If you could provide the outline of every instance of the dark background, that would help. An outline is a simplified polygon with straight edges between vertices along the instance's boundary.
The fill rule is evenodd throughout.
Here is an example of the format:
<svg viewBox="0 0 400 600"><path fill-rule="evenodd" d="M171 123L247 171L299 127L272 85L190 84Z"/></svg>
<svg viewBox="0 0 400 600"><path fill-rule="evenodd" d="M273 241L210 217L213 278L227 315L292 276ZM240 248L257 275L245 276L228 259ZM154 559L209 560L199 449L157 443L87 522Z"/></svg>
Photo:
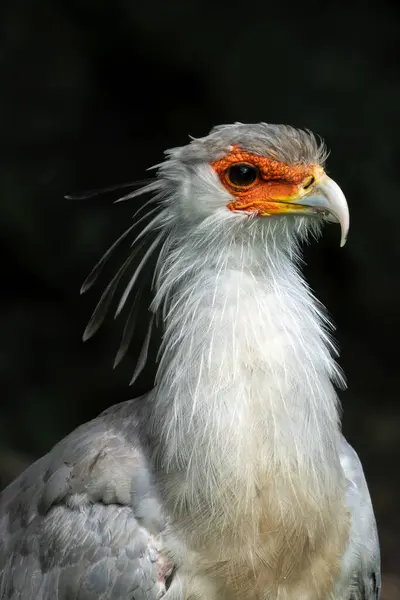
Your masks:
<svg viewBox="0 0 400 600"><path fill-rule="evenodd" d="M163 149L186 143L189 135L202 136L216 123L268 121L306 127L323 136L332 152L327 166L349 200L353 220L347 247L339 249L339 228L330 226L321 242L306 250L306 275L318 297L327 305L338 326L337 336L341 349L340 362L348 377L349 390L341 394L344 408L344 431L363 459L379 523L386 585L384 599L399 598L400 548L399 485L400 434L398 343L400 328L398 263L400 202L395 160L398 156L400 89L396 66L398 23L395 7L386 2L351 4L241 2L216 0L165 1L19 0L1 5L0 99L1 285L0 338L1 407L0 414L0 486L4 484L76 426L109 406L150 388L153 370L151 366L133 389L127 386L137 352L135 344L125 362L114 373L111 367L121 328L111 320L91 342L83 346L81 335L97 295L79 296L80 284L96 260L131 219L137 201L114 206L110 197L75 202L62 199L66 192L144 178L146 168L161 160Z"/></svg>

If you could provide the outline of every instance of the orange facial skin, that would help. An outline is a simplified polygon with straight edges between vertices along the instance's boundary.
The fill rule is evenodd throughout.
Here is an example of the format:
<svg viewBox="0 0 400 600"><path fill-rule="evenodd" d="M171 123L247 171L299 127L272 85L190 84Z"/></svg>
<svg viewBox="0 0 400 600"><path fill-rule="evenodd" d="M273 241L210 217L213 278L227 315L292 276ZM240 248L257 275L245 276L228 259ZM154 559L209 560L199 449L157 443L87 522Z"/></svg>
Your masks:
<svg viewBox="0 0 400 600"><path fill-rule="evenodd" d="M265 157L247 152L235 145L231 152L211 164L224 186L236 199L226 206L232 211L242 211L252 213L256 212L259 216L267 216L280 213L293 211L293 202L299 197L304 185L322 175L324 170L316 164L304 165L300 164L290 165ZM256 166L259 171L259 176L253 183L247 186L235 186L229 181L228 171L229 167L239 163L246 163ZM302 207L296 207L297 212Z"/></svg>

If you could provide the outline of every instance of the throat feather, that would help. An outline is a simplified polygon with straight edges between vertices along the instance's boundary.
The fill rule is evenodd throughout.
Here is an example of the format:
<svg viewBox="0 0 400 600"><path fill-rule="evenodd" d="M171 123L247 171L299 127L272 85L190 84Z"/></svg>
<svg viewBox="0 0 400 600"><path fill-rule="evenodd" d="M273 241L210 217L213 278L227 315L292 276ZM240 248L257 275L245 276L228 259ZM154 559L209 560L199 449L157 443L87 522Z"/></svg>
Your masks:
<svg viewBox="0 0 400 600"><path fill-rule="evenodd" d="M173 523L194 550L217 562L241 556L245 562L269 562L284 579L301 567L302 550L312 552L318 545L325 548L328 528L334 554L345 542L347 529L343 479L338 455L339 425L336 394L332 382L338 376L335 363L330 354L329 341L319 310L287 252L272 258L264 253L256 254L245 247L232 245L227 252L209 261L198 255L172 257L159 279L158 301L174 280L174 293L169 295L164 336L155 394L153 426L157 429L160 491ZM337 514L343 520L343 532L335 530ZM291 549L295 540L300 553L294 557Z"/></svg>
<svg viewBox="0 0 400 600"><path fill-rule="evenodd" d="M231 249L231 255L217 261L215 265L194 263L190 272L185 265L174 264L177 271L185 274L181 281L172 269L166 270L167 278L175 278L175 289L166 312L166 327L158 375L157 406L167 409L167 397L173 425L167 425L174 441L176 432L191 437L191 443L200 436L199 442L213 434L217 440L228 435L240 452L256 440L270 446L270 458L278 460L281 452L299 462L326 458L320 454L331 449L338 429L337 398L331 381L337 377L336 365L330 354L329 342L318 308L297 270L286 256L279 256L279 263L267 259L246 269L245 250L241 247ZM182 455L183 440L176 440L172 446Z"/></svg>
<svg viewBox="0 0 400 600"><path fill-rule="evenodd" d="M337 449L339 432L337 397L331 381L337 376L335 363L330 354L329 342L318 307L288 253L276 250L273 257L244 244L231 244L226 251L206 260L201 254L172 253L159 276L157 300L160 308L166 290L175 289L168 296L168 305L165 309L165 329L155 393L154 421L160 443L160 460L169 478L168 487L173 488L173 473L185 472L185 490L180 489L182 510L189 510L192 519L195 512L217 515L223 506L235 504L236 515L249 511L266 486L276 491L285 487L288 506L300 502L299 495L317 504L330 494L336 495L341 477Z"/></svg>

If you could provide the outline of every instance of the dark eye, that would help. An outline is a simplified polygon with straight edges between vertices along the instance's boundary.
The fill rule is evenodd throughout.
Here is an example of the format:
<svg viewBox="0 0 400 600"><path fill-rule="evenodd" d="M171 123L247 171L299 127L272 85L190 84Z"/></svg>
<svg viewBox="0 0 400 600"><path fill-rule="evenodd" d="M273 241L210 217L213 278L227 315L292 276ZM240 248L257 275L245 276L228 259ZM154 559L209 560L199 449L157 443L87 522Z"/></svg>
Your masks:
<svg viewBox="0 0 400 600"><path fill-rule="evenodd" d="M259 175L259 171L257 167L253 165L245 163L238 163L233 165L232 165L227 169L226 173L229 183L236 187L249 187L258 180Z"/></svg>

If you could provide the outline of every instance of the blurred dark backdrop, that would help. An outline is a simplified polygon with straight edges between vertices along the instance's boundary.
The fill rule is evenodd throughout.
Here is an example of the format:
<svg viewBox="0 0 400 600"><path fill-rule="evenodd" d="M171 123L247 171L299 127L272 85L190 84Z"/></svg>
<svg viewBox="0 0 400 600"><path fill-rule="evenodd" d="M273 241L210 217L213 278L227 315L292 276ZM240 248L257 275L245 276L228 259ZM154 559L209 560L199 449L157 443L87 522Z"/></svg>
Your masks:
<svg viewBox="0 0 400 600"><path fill-rule="evenodd" d="M324 137L332 152L328 169L344 190L351 206L352 224L347 247L338 249L339 230L329 227L322 241L306 251L306 274L318 297L327 305L338 326L341 361L350 386L342 395L345 433L362 457L378 517L386 582L385 598L399 598L395 579L400 570L399 466L400 458L400 430L398 344L400 329L398 263L400 205L395 160L398 156L400 91L396 63L398 27L395 2L274 4L257 0L248 3L218 0L154 1L18 0L1 4L0 176L1 260L0 363L1 381L0 444L0 486L76 426L105 408L151 387L153 370L151 366L133 389L127 386L137 352L134 346L122 366L113 372L111 366L121 330L111 320L91 342L83 346L80 337L97 296L79 297L79 286L95 261L130 220L136 202L113 205L109 197L76 202L62 199L66 192L144 178L146 168L162 159L163 149L186 143L188 135L203 136L213 125L235 121L288 123L309 128Z"/></svg>

